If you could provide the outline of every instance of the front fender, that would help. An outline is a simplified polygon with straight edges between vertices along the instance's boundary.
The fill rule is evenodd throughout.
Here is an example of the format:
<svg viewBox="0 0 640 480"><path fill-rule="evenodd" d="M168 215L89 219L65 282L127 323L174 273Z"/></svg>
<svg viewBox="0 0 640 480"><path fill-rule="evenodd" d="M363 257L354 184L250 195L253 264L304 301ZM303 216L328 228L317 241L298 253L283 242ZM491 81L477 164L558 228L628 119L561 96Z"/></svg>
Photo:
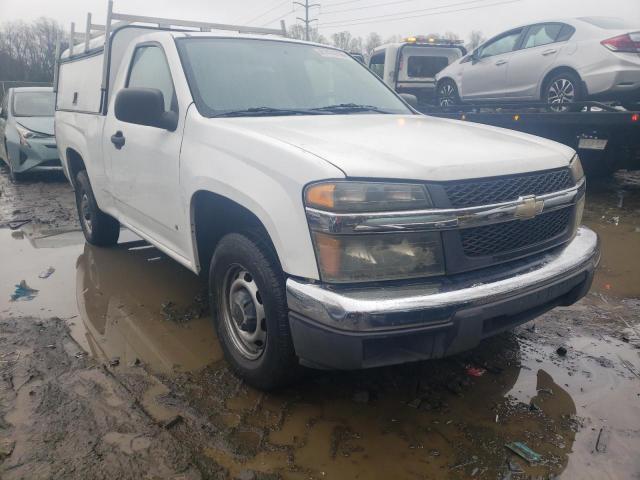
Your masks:
<svg viewBox="0 0 640 480"><path fill-rule="evenodd" d="M310 182L331 178L344 178L344 174L329 163L301 149L243 128L231 119L206 119L191 111L188 116L181 155L181 183L185 197L189 204L197 192L206 191L225 197L252 212L262 223L269 234L285 273L295 276L312 279L319 279L318 271L302 198L304 186ZM197 244L192 232L193 258L197 260ZM190 207L190 222L193 227L193 213Z"/></svg>

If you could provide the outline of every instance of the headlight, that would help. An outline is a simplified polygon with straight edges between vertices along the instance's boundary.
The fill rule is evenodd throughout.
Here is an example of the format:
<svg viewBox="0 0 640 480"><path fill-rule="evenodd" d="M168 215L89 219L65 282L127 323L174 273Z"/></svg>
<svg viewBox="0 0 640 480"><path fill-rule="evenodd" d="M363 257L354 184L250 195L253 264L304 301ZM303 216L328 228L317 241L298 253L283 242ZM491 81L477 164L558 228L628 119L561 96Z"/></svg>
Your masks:
<svg viewBox="0 0 640 480"><path fill-rule="evenodd" d="M304 196L306 207L314 210L309 215L313 242L322 280L332 283L367 282L418 278L444 274L444 259L440 232L400 232L335 234L331 227L345 215L365 216L369 213L394 212L426 209L433 206L424 185L395 183L337 181L314 184L306 188ZM317 222L318 217L325 217L325 221ZM393 221L393 214L384 220Z"/></svg>
<svg viewBox="0 0 640 480"><path fill-rule="evenodd" d="M417 278L444 274L444 265L440 234L432 232L390 233L366 235L331 235L314 231L313 237L321 275L323 281L334 283L363 282Z"/></svg>
<svg viewBox="0 0 640 480"><path fill-rule="evenodd" d="M584 171L578 154L575 154L573 158L570 163L569 167L573 178L576 183L583 179L585 175L584 176Z"/></svg>
<svg viewBox="0 0 640 480"><path fill-rule="evenodd" d="M388 211L417 210L431 207L432 203L424 186L415 184L367 182L338 181L340 182L327 182L310 185L305 189L305 200L306 206L326 211L343 213L376 212Z"/></svg>
<svg viewBox="0 0 640 480"><path fill-rule="evenodd" d="M20 125L16 125L16 129L18 132L21 144L25 146L29 146L28 141L30 139L47 138L51 136L48 135L32 131Z"/></svg>

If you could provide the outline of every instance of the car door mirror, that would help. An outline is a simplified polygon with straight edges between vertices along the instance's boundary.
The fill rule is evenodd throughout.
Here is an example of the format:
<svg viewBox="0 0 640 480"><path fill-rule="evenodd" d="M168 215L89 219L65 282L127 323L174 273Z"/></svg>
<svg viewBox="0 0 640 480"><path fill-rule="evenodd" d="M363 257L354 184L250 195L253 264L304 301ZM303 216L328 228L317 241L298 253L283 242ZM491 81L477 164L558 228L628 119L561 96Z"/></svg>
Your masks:
<svg viewBox="0 0 640 480"><path fill-rule="evenodd" d="M404 93L400 93L400 97L408 104L415 109L417 109L418 105L418 100L416 96L411 94Z"/></svg>
<svg viewBox="0 0 640 480"><path fill-rule="evenodd" d="M116 97L115 104L115 117L119 120L123 122L165 129L169 131L175 131L178 123L178 117L177 113L172 111L166 112L165 107L164 97L162 93L159 89L147 88L126 88L119 91Z"/></svg>

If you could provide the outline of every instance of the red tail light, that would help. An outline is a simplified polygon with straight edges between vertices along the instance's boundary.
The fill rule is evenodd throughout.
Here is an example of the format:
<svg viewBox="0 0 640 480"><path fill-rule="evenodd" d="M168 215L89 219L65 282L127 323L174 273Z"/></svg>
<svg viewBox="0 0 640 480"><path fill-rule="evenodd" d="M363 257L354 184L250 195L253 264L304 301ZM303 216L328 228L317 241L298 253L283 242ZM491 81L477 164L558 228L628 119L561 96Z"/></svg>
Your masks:
<svg viewBox="0 0 640 480"><path fill-rule="evenodd" d="M625 34L602 41L601 44L612 51L634 53L640 53L640 32L635 32L633 33Z"/></svg>

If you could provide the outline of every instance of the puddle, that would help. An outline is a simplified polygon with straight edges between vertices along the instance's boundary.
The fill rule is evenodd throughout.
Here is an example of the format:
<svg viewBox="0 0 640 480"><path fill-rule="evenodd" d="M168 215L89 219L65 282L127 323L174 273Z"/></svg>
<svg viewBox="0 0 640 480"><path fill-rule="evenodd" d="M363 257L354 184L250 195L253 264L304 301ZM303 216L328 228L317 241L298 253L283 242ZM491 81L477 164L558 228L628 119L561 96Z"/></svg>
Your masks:
<svg viewBox="0 0 640 480"><path fill-rule="evenodd" d="M154 372L163 373L201 368L222 358L222 353L216 340L210 318L196 318L183 325L166 319L162 305L171 302L177 310L188 309L202 286L198 278L178 264L142 242L130 232L123 231L121 244L115 249L103 249L86 244L81 232L50 233L40 237L33 237L27 228L23 237L4 229L0 229L0 249L3 253L3 267L0 273L0 290L3 296L0 313L9 316L58 317L67 321L74 339L86 350L101 361L110 362L117 360L120 365L127 366L142 363ZM9 302L9 296L21 280L25 280L30 288L38 290L34 300ZM38 276L52 266L56 271L44 280Z"/></svg>
<svg viewBox="0 0 640 480"><path fill-rule="evenodd" d="M640 255L640 187L623 183L590 186L585 221L602 235L603 261L591 294L576 306L558 309L513 332L491 339L472 352L448 359L360 372L317 372L301 383L278 393L265 394L248 388L228 371L208 317L188 319L204 286L196 276L126 231L118 248L102 249L86 245L80 233L61 226L45 234L41 225L26 225L16 232L0 229L2 264L0 275L0 315L8 317L65 318L76 341L127 383L148 415L163 425L180 414L182 420L172 434L233 478L249 471L280 475L283 479L515 478L560 475L564 478L634 478L640 471L640 380L632 371L640 372ZM147 450L148 438L114 430L103 441L130 455ZM531 465L505 449L505 443L521 441L544 458L540 465ZM21 279L38 292L32 301L7 301ZM477 378L466 373L470 365L483 374ZM50 266L56 270L47 279L39 278ZM564 358L555 352L561 344L568 350ZM113 399L105 394L105 404L113 407ZM625 188L621 207L617 191Z"/></svg>
<svg viewBox="0 0 640 480"><path fill-rule="evenodd" d="M594 290L602 293L620 298L640 297L640 225L640 172L619 172L614 180L600 181L588 181L587 202L583 222L599 234L602 248L602 260L594 282Z"/></svg>

